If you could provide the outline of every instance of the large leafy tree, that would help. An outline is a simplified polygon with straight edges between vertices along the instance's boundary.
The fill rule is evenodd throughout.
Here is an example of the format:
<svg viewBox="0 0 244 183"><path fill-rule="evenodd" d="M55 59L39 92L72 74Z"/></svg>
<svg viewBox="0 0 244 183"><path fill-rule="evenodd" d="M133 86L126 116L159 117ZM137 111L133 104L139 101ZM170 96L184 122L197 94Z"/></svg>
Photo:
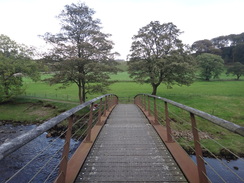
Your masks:
<svg viewBox="0 0 244 183"><path fill-rule="evenodd" d="M226 73L227 75L231 74L236 76L238 81L239 79L243 74L244 76L244 64L239 63L241 62L237 62L235 63L231 66L228 68Z"/></svg>
<svg viewBox="0 0 244 183"><path fill-rule="evenodd" d="M53 35L47 32L44 36L44 39L49 43L53 45L52 51L47 58L52 60L55 71L54 77L50 79L51 84L62 83L64 87L70 84L75 83L78 87L78 91L79 99L81 103L85 101L87 93L106 92L110 83L109 80L109 73L116 73L117 71L114 60L114 55L117 53L112 53L111 51L113 47L113 42L108 39L110 35L101 32L100 21L99 19L94 19L93 16L95 12L84 4L82 3L78 3L76 4L66 5L64 9L58 17L61 22L61 27L60 33Z"/></svg>
<svg viewBox="0 0 244 183"><path fill-rule="evenodd" d="M214 45L222 50L222 58L228 63L235 62L239 62L244 63L244 33L240 33L242 34L232 34L225 36L221 36L214 38L211 40Z"/></svg>
<svg viewBox="0 0 244 183"><path fill-rule="evenodd" d="M208 53L204 53L196 57L197 62L200 69L200 75L204 80L208 81L212 78L218 78L220 74L224 71L224 61L220 56Z"/></svg>
<svg viewBox="0 0 244 183"><path fill-rule="evenodd" d="M221 55L221 50L215 47L211 41L210 40L204 39L205 40L200 40L193 43L191 47L192 49L196 54L197 55L204 53L210 53L214 54Z"/></svg>
<svg viewBox="0 0 244 183"><path fill-rule="evenodd" d="M161 24L157 21L154 21L139 30L138 34L134 36L131 48L130 60L128 63L129 67L128 69L131 77L136 81L142 83L150 83L153 89L152 94L156 95L158 86L162 83L165 83L169 87L176 83L180 85L188 85L193 82L194 74L194 59L189 53L186 48L187 48L178 37L181 33L173 23L169 23Z"/></svg>
<svg viewBox="0 0 244 183"><path fill-rule="evenodd" d="M33 79L34 80L39 80L38 65L31 59L32 53L32 49L31 49L24 45L16 43L15 41L11 40L8 36L4 35L0 35L0 102L2 102L7 101L20 94L24 91L23 86L23 82L22 80L23 76L27 76Z"/></svg>

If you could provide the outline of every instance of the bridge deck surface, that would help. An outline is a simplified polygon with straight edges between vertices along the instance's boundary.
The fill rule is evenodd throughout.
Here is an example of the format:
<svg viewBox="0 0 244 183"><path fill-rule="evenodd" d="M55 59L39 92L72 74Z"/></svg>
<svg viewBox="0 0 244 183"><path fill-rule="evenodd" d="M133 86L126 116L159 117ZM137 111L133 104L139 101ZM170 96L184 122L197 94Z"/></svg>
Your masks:
<svg viewBox="0 0 244 183"><path fill-rule="evenodd" d="M131 104L119 104L114 109L98 137L81 170L75 182L187 182L183 174L177 165L162 141L139 108L135 105Z"/></svg>

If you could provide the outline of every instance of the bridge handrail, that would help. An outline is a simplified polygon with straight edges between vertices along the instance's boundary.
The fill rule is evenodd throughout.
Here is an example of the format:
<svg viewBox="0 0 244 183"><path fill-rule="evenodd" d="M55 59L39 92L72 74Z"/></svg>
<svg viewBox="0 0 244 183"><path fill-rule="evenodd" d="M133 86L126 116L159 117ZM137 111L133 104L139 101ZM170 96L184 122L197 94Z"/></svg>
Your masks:
<svg viewBox="0 0 244 183"><path fill-rule="evenodd" d="M149 94L147 94L141 93L143 94L138 94L133 98L135 98L140 95L144 95L147 96L161 100L187 111L205 119L230 131L238 134L242 136L244 136L244 127L223 119L217 117L213 115L211 115L205 112L187 106L173 101L165 98Z"/></svg>
<svg viewBox="0 0 244 183"><path fill-rule="evenodd" d="M118 98L116 95L112 94L106 94L101 96L100 96L93 99L75 107L65 112L64 112L57 116L47 121L33 129L23 134L0 145L0 160L4 158L4 157L18 149L34 139L42 134L56 125L60 123L64 120L68 118L77 112L90 105L96 101L108 96L110 96L112 95L117 97Z"/></svg>

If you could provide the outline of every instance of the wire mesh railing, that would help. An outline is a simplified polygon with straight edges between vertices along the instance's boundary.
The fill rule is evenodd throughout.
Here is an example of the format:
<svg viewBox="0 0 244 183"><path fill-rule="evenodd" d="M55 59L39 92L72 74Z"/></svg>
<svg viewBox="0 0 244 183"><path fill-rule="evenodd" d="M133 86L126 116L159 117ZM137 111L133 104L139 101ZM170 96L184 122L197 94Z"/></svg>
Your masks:
<svg viewBox="0 0 244 183"><path fill-rule="evenodd" d="M49 120L29 131L23 134L0 145L0 161L4 161L6 158L11 157L11 153L16 153L29 144L32 143L31 148L35 148L35 140L40 136L46 135L47 136L52 136L52 129L55 127L60 126L61 130L57 136L50 138L46 146L42 146L41 150L32 155L29 160L22 165L20 169L17 170L3 180L5 182L55 182L55 178L57 182L65 182L67 166L68 161L75 151L81 141L84 142L89 142L91 137L91 129L96 125L100 125L102 118L108 115L108 114L117 103L118 99L116 95L111 94L107 94L93 99L69 110ZM72 148L70 143L73 138L77 143L72 144ZM57 143L57 141L61 141L64 143ZM35 165L38 161L38 166ZM21 157L20 159L17 161L21 161Z"/></svg>
<svg viewBox="0 0 244 183"><path fill-rule="evenodd" d="M244 134L244 127L235 124L225 120L190 107L186 106L164 98L147 94L140 94L135 97L135 103L148 114L145 115L153 117L152 123L155 125L161 125L165 126L167 134L167 142L177 142L191 155L195 155L196 162L198 169L199 178L200 182L234 182L244 182L244 175L240 172L235 171L230 165L222 160L221 158L238 159L244 163L244 159L237 155L233 150L228 148L228 144L235 143L238 148L244 148L242 143ZM206 157L214 158L219 161L222 167L217 170L216 169L211 161L208 161ZM223 169L228 169L228 176L224 176L219 172ZM232 181L228 180L230 176L234 177ZM231 139L239 139L239 143ZM205 165L208 167L206 171ZM209 173L213 176L208 176ZM210 124L212 128L209 128Z"/></svg>

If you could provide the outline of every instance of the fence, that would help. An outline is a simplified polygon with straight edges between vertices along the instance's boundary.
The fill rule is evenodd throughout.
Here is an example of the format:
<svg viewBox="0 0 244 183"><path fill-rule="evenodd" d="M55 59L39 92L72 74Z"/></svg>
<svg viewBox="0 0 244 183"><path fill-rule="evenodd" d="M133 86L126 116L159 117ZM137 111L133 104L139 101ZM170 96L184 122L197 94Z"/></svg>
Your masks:
<svg viewBox="0 0 244 183"><path fill-rule="evenodd" d="M3 143L0 147L0 160L4 158L10 154L33 140L58 124L66 122L67 125L65 130L61 132L61 134L46 147L43 147L42 151L37 154L25 165L4 182L15 182L19 179L15 178L28 166L32 166L35 162L38 157L42 157L43 152L48 150L48 149L52 148L52 143L55 143L56 140L65 135L65 141L63 146L55 152L51 154L50 158L41 159L46 162L44 164L37 172L31 172L32 177L28 178L30 179L24 182L33 182L43 169L50 168L48 165L55 155L60 153L62 150L61 157L60 165L58 161L56 166L49 170L50 174L46 176L46 178L43 182L50 182L50 178L54 173L58 174L57 182L64 182L66 178L66 173L70 155L70 151L69 147L71 138L75 138L85 143L91 142L92 128L96 126L100 126L105 120L112 108L117 104L118 100L117 96L111 94L107 94L93 99L67 111L51 119L31 130L7 142Z"/></svg>
<svg viewBox="0 0 244 183"><path fill-rule="evenodd" d="M64 101L68 101L75 102L79 103L79 99L78 96L74 95L65 94L51 93L26 93L26 92L20 96L26 97L30 97L44 99L50 99Z"/></svg>
<svg viewBox="0 0 244 183"><path fill-rule="evenodd" d="M217 159L219 159L216 154L209 150L208 144L210 140L212 146L213 142L216 146L220 146L227 155L232 158L238 158L244 162L241 158L226 147L220 144L217 140L212 137L211 132L204 132L204 126L208 125L213 124L220 126L234 133L238 134L239 138L243 138L244 134L244 127L235 124L217 117L184 105L175 102L164 98L152 95L144 94L140 94L135 97L135 102L148 116L152 116L153 120L150 121L156 125L162 124L166 126L167 138L167 142L174 142L178 141L184 148L189 150L196 155L196 159L197 163L199 178L202 183L211 181L206 172L205 163L216 174L220 181L227 182L208 162L204 160L203 156L203 152L202 147L204 150L204 154L207 154ZM226 164L222 165L229 170L229 172L235 176L237 181L244 182L244 178L240 175L236 173L233 169ZM220 133L224 131L222 128L212 127ZM232 138L228 134L227 137ZM207 122L202 120L207 120Z"/></svg>

